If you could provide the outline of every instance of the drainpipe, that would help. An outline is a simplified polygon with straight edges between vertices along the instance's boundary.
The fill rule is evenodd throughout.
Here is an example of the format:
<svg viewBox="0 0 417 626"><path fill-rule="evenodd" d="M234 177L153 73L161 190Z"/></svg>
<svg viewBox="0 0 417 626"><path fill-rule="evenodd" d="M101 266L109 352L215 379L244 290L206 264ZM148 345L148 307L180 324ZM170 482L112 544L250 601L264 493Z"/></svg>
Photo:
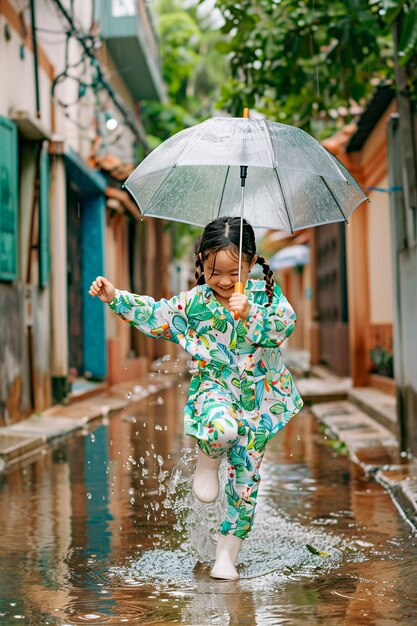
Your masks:
<svg viewBox="0 0 417 626"><path fill-rule="evenodd" d="M31 24L33 54L34 66L35 91L36 105L36 116L39 120L41 118L40 105L39 74L38 69L38 55L37 40L36 27L35 4L35 0L30 0L30 4Z"/></svg>
<svg viewBox="0 0 417 626"><path fill-rule="evenodd" d="M63 152L63 146L59 141L51 147L51 151L54 155L51 165L51 177L50 200L52 209L51 214L51 255L54 260L51 270L51 282L50 286L51 298L51 370L53 399L55 403L61 403L65 400L68 390L68 322L67 279L67 225L66 202L66 176Z"/></svg>
<svg viewBox="0 0 417 626"><path fill-rule="evenodd" d="M401 279L399 263L400 253L407 248L407 210L404 202L403 179L403 169L401 159L402 145L401 141L402 137L400 127L400 117L398 113L393 113L387 125L388 171L389 188L393 190L389 193L390 205L391 236L392 248L393 303L394 319L393 329L394 349L394 373L397 389L397 418L401 451L407 451L410 447L410 417L408 409L406 396L407 378L404 360L404 339L407 329L403 327L401 288Z"/></svg>

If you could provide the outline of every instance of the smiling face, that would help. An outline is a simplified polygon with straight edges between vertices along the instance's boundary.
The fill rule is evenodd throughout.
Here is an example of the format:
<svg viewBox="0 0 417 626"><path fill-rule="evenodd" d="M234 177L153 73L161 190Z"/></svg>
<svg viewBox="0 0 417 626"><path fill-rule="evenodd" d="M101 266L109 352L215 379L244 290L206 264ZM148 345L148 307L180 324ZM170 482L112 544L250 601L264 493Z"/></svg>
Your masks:
<svg viewBox="0 0 417 626"><path fill-rule="evenodd" d="M228 300L233 293L235 284L238 280L238 262L239 262L237 250L233 249L225 249L217 252L217 254L210 253L203 262L204 273L205 281L217 296L224 300ZM255 262L256 258L249 264L245 254L242 256L241 277L241 282L245 285L248 279L249 273Z"/></svg>

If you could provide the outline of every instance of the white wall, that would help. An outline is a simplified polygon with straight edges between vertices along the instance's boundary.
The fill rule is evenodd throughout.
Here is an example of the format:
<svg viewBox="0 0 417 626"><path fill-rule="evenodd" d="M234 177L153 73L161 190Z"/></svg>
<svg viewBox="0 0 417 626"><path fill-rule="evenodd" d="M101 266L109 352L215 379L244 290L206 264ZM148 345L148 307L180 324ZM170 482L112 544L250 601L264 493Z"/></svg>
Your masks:
<svg viewBox="0 0 417 626"><path fill-rule="evenodd" d="M389 208L389 196L388 192L373 191L369 193L370 202L367 207L368 215L368 252L370 299L370 311L371 323L376 324L393 323L393 311L392 304L393 300L392 279L392 253L391 232ZM385 189L389 186L386 177L376 185Z"/></svg>
<svg viewBox="0 0 417 626"><path fill-rule="evenodd" d="M55 91L56 98L71 105L65 109L57 103L52 103L51 92L52 82L45 69L39 66L41 121L43 125L50 133L53 129L53 117L55 121L55 133L65 137L67 147L71 147L86 158L91 154L93 142L97 136L95 112L98 104L103 110L110 109L119 123L117 130L109 131L104 127L105 136L99 153L109 152L117 155L127 162L132 161L133 133L122 122L121 116L105 90L94 93L90 90L78 101L78 81L68 78L61 82ZM0 77L5 88L0 90L0 115L10 117L13 110L26 111L35 119L36 113L33 55L29 47L22 46L22 38L0 13ZM55 69L55 77L65 70L65 34L68 24L56 5L50 0L37 0L36 5L37 38L38 44L46 54ZM68 43L68 64L72 65L81 60L86 61L77 67L68 69L70 73L86 82L90 82L92 73L91 63L79 42L73 36ZM75 22L84 32L88 32L91 22L92 0L74 0ZM117 71L108 57L109 68L106 78L115 85L119 92L123 85L116 75ZM27 5L24 11L24 20L30 36L31 26L29 9ZM15 0L12 4L17 14L22 8L22 3ZM129 105L133 105L126 90L121 96ZM7 42L3 34L7 23L11 37ZM69 0L63 0L63 4L69 9L70 4ZM102 62L106 63L106 57L101 55Z"/></svg>

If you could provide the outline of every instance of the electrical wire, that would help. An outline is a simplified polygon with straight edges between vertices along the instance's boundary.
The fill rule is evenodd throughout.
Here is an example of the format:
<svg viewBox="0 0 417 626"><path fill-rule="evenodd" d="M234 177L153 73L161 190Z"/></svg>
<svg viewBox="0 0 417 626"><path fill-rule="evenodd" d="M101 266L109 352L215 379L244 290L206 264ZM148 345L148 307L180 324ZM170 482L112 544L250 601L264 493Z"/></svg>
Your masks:
<svg viewBox="0 0 417 626"><path fill-rule="evenodd" d="M92 62L97 74L97 83L102 85L102 88L107 91L111 99L116 107L120 112L125 120L126 126L128 126L138 141L147 149L149 148L145 137L138 126L135 119L129 109L126 107L112 87L108 82L105 77L100 63L94 54L94 36L83 33L81 29L77 28L74 20L60 0L50 0L56 5L67 22L69 26L69 36L73 36L78 40L85 52ZM58 82L65 75L66 70L54 80L53 89L55 89Z"/></svg>

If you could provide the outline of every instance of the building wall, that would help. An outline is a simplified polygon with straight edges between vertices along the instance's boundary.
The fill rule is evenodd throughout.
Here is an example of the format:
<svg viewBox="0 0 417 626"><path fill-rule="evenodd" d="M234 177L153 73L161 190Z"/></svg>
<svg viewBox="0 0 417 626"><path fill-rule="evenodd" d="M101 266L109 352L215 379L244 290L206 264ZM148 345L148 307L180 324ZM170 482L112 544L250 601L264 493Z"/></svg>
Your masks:
<svg viewBox="0 0 417 626"><path fill-rule="evenodd" d="M16 20L21 7L19 3L13 3L9 0L9 4L12 9L4 12L0 8L0 75L2 79L3 85L7 85L7 89L0 89L0 115L11 117L14 111L25 111L35 117L36 111L34 71L32 50L30 36L23 40L17 28L19 24ZM50 90L51 81L55 72L51 57L46 58L44 54L40 54L39 78L41 109L41 115L40 120L47 130L51 130L53 117ZM51 21L46 19L43 27L48 27ZM6 29L9 33L9 41L4 35ZM28 31L30 35L30 24L27 23Z"/></svg>
<svg viewBox="0 0 417 626"><path fill-rule="evenodd" d="M368 220L369 274L372 278L370 282L370 304L371 324L392 324L393 318L392 258L389 205L389 193L372 190L369 194L370 202L367 208L368 212ZM376 185L382 189L387 189L388 184L386 176Z"/></svg>
<svg viewBox="0 0 417 626"><path fill-rule="evenodd" d="M19 131L19 155L18 278L13 281L0 281L0 426L12 420L20 419L32 411L40 411L51 405L51 380L59 380L65 389L68 374L68 364L67 213L67 188L80 182L71 179L66 155L71 148L80 159L81 168L97 154L116 155L125 162L135 163L135 145L138 137L123 121L123 117L106 90L88 87L95 73L87 54L76 37L71 37L66 48L68 23L52 0L39 0L35 2L37 28L40 108L37 112L29 4L14 0L1 0L0 5L0 79L7 88L0 90L0 116L11 119L17 111L23 112L50 137L50 215L52 268L47 286L40 286L37 250L31 247L31 231L36 244L38 217L36 177L41 141L26 138ZM106 77L120 100L139 125L136 105L103 43L99 59ZM147 356L154 354L143 344L138 345L140 367L132 370L122 364L121 358L129 360L132 342L127 328L119 332L110 324L111 340L116 336L119 356L118 369L136 376L146 370ZM94 2L90 0L61 0L64 6L82 32L89 32L93 19ZM118 244L110 252L113 256L113 265L108 261L108 268L115 269L119 260L127 273L127 228L120 228ZM82 193L81 210L91 208L92 195L83 185L77 187ZM118 123L116 130L109 130L105 123L110 114ZM104 219L105 204L104 189L98 192L103 209L100 215ZM122 206L120 218L126 223L128 218ZM88 167L78 178L88 177ZM154 272L149 278L160 281ZM83 282L83 298L88 298ZM112 249L110 233L107 242Z"/></svg>
<svg viewBox="0 0 417 626"><path fill-rule="evenodd" d="M387 152L386 129L388 120L396 105L392 102L378 120L359 151L346 153L346 147L357 128L350 126L325 142L325 146L341 160L355 177L370 198L371 203L363 203L353 212L346 230L347 250L347 273L348 291L350 372L355 386L379 385L375 377L370 377L370 372L374 367L370 357L370 350L380 343L385 349L392 350L393 323L393 280L390 266L392 251L388 206L390 194L372 189L376 187L384 189L388 188L387 177ZM389 386L391 392L396 391Z"/></svg>

